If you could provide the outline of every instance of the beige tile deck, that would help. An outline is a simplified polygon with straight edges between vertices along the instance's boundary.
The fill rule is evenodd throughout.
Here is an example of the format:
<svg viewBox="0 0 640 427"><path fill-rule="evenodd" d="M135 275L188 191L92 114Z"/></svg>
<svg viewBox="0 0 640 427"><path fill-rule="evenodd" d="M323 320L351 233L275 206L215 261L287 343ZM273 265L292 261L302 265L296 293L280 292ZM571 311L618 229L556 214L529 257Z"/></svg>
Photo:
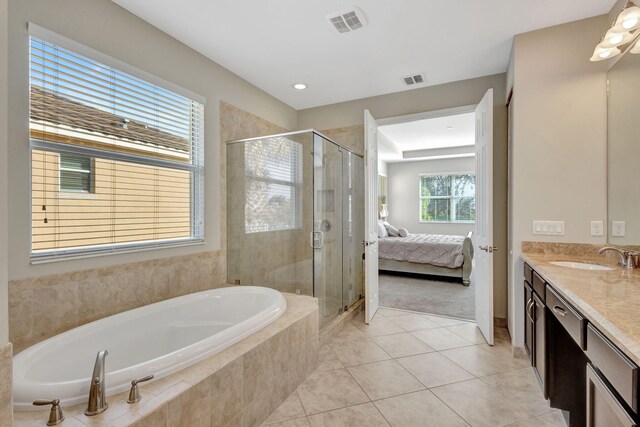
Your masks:
<svg viewBox="0 0 640 427"><path fill-rule="evenodd" d="M319 350L319 368L264 424L269 427L374 426L410 427L457 426L565 427L561 413L549 407L526 360L512 358L507 330L496 330L496 345L488 346L472 322L381 307L372 325L365 325L362 316L355 319L326 346Z"/></svg>

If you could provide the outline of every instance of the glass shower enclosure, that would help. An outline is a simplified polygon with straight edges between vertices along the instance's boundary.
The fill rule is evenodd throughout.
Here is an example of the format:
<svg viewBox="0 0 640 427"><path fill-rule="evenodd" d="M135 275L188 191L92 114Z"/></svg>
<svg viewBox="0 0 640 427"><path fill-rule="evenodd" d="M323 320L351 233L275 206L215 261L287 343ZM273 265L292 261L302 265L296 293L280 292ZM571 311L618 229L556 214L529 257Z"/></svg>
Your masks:
<svg viewBox="0 0 640 427"><path fill-rule="evenodd" d="M363 293L364 187L364 159L314 130L310 130L241 140L227 143L227 272L229 283L272 287L281 291L318 297L321 328L360 299Z"/></svg>

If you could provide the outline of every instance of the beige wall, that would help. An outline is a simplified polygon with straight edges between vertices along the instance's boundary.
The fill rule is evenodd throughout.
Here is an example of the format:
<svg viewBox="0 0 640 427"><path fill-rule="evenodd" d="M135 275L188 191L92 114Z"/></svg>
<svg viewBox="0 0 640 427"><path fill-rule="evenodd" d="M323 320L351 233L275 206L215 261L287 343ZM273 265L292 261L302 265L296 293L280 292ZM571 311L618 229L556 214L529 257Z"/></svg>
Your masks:
<svg viewBox="0 0 640 427"><path fill-rule="evenodd" d="M0 347L7 343L8 339L8 317L7 288L8 273L7 254L8 247L7 242L7 168L8 164L7 153L7 116L8 112L7 93L7 75L5 71L7 68L7 0L0 0Z"/></svg>
<svg viewBox="0 0 640 427"><path fill-rule="evenodd" d="M609 23L605 15L516 36L514 43L514 88L512 166L512 199L510 203L513 226L511 241L513 256L510 285L510 325L515 345L522 346L522 261L518 260L522 240L603 244L606 237L590 237L590 220L606 220L606 71L607 63L590 63L589 58ZM565 237L532 236L532 220L565 220Z"/></svg>
<svg viewBox="0 0 640 427"><path fill-rule="evenodd" d="M9 175L11 179L9 193L9 220L10 224L9 245L12 249L9 255L10 278L15 279L146 260L218 250L221 246L222 208L219 113L220 99L229 102L240 108L288 129L297 129L297 112L291 108L253 86L108 0L9 0L9 65L8 70L9 86L8 101L11 108L9 115ZM30 233L29 211L30 207L30 194L28 190L30 180L28 132L28 39L27 22L32 22L110 56L206 97L205 133L206 191L205 221L206 243L201 245L92 258L83 260L59 262L42 265L29 265Z"/></svg>
<svg viewBox="0 0 640 427"><path fill-rule="evenodd" d="M474 223L425 223L419 221L419 176L423 174L461 172L474 172L476 168L475 156L470 158L459 158L392 163L388 163L388 184L389 222L395 226L407 228L412 233L442 234L465 235L476 228Z"/></svg>
<svg viewBox="0 0 640 427"><path fill-rule="evenodd" d="M494 244L501 249L507 247L507 113L505 104L506 73L402 92L384 95L299 111L298 116L298 128L332 129L350 127L357 125L362 126L364 110L368 109L376 119L386 118L477 104L489 88L494 88ZM507 318L507 259L506 248L494 255L494 317Z"/></svg>
<svg viewBox="0 0 640 427"><path fill-rule="evenodd" d="M12 426L12 410L12 345L8 343L9 335L8 309L7 236L7 145L7 79L5 70L7 66L7 0L0 0L0 426Z"/></svg>

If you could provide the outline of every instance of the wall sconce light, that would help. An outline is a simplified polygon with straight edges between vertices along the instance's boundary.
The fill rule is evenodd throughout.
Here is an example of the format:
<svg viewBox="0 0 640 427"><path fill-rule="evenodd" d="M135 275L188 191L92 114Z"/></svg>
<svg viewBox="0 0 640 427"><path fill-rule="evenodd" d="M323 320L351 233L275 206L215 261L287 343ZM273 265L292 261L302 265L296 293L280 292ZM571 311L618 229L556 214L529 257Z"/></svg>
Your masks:
<svg viewBox="0 0 640 427"><path fill-rule="evenodd" d="M382 204L381 207L380 216L383 221L386 221L387 217L388 219L389 214L387 206L389 206L386 204Z"/></svg>
<svg viewBox="0 0 640 427"><path fill-rule="evenodd" d="M628 43L634 39L635 35L634 31L640 27L640 8L635 4L633 0L629 0L623 11L618 16L608 31L606 32L601 41L596 47L593 55L590 60L594 62L605 60L615 57L621 53L619 47Z"/></svg>

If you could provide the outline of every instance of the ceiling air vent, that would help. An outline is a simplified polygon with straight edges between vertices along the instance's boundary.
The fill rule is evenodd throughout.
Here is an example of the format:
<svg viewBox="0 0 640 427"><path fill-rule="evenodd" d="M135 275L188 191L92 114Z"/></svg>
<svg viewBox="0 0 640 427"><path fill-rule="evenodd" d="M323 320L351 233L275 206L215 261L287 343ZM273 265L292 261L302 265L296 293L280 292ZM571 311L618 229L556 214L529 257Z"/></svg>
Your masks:
<svg viewBox="0 0 640 427"><path fill-rule="evenodd" d="M366 21L361 11L357 7L349 10L332 14L326 16L326 18L334 29L339 33L345 33L357 30L365 26L366 25Z"/></svg>
<svg viewBox="0 0 640 427"><path fill-rule="evenodd" d="M408 86L419 84L421 84L425 82L424 76L421 74L417 74L415 75L407 76L402 78L403 82Z"/></svg>

